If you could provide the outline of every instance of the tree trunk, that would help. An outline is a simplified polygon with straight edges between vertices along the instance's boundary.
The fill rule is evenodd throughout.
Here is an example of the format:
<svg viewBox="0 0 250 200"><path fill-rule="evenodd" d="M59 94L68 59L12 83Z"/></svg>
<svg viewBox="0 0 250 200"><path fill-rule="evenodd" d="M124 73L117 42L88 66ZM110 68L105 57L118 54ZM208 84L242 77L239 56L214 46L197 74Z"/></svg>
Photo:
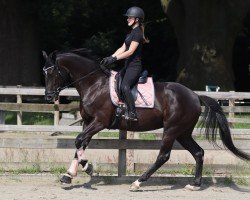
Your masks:
<svg viewBox="0 0 250 200"><path fill-rule="evenodd" d="M1 66L0 81L0 85L25 85L29 86L36 85L40 84L40 72L38 39L36 33L33 19L27 16L21 1L17 0L0 0L0 45L0 54Z"/></svg>
<svg viewBox="0 0 250 200"><path fill-rule="evenodd" d="M223 90L234 90L234 76L232 66L232 57L233 47L237 34L242 26L243 20L250 8L250 1L236 0L171 0L169 1L161 0L165 2L165 11L169 17L175 29L176 34L180 51L180 56L178 62L179 72L177 81L195 90L204 90L206 85L218 85Z"/></svg>

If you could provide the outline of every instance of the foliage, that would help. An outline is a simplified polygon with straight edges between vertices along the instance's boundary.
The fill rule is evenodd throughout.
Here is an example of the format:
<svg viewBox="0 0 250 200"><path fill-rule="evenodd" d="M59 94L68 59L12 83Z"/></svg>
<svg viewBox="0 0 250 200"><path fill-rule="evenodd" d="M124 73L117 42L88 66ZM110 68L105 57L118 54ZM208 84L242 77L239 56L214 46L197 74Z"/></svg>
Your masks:
<svg viewBox="0 0 250 200"><path fill-rule="evenodd" d="M91 38L87 39L86 40L83 46L87 48L91 49L99 55L103 57L108 53L106 52L112 52L114 48L115 45L114 45L112 40L113 32L109 32L105 33L101 32L98 32L98 33L92 36Z"/></svg>
<svg viewBox="0 0 250 200"><path fill-rule="evenodd" d="M146 36L152 41L144 47L143 64L156 79L169 80L175 80L176 74L175 69L178 56L177 43L175 39L174 32L162 9L161 1L150 0L146 1L133 0L135 1L123 0L118 1L114 0L107 0L103 1L99 0L40 0L34 1L28 0L24 0L23 3L27 17L35 19L34 26L39 36L41 50L45 50L48 52L55 50L64 50L73 48L86 47L92 49L101 57L106 57L113 53L117 48L121 46L124 40L125 36L129 30L126 20L123 15L130 6L139 6L143 8L146 14L145 25L146 23Z"/></svg>

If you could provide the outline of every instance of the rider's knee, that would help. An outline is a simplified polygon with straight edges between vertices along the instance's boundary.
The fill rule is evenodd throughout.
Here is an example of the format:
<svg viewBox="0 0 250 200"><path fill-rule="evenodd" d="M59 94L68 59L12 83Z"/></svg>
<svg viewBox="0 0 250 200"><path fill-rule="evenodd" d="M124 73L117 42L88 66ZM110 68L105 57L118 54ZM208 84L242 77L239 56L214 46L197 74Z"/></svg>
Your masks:
<svg viewBox="0 0 250 200"><path fill-rule="evenodd" d="M130 91L130 87L126 84L122 84L121 89L123 93L127 93L125 92Z"/></svg>

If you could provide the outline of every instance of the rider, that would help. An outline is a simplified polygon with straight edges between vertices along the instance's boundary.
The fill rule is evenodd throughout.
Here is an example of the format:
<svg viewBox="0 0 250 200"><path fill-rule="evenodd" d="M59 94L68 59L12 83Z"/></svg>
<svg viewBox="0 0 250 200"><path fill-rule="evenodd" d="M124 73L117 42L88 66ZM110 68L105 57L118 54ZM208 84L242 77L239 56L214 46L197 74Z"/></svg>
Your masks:
<svg viewBox="0 0 250 200"><path fill-rule="evenodd" d="M107 57L102 60L102 64L105 66L113 63L118 60L125 59L125 65L122 70L124 75L123 80L121 85L121 89L124 97L128 112L125 115L125 119L133 121L137 121L137 116L135 107L135 103L130 89L135 85L142 71L141 57L142 53L142 49L143 43L148 43L148 41L144 35L144 27L142 23L144 19L144 12L140 7L133 7L129 8L124 16L128 17L127 18L128 26L132 28L129 34L128 33L123 44L112 56Z"/></svg>

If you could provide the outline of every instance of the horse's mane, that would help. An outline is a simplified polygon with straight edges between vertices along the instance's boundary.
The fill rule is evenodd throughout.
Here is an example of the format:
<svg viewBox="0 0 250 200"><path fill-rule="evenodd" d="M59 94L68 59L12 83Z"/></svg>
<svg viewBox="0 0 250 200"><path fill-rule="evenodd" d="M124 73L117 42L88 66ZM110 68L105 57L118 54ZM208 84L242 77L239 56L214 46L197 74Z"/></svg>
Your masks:
<svg viewBox="0 0 250 200"><path fill-rule="evenodd" d="M49 56L50 60L55 64L57 55L61 54L65 54L70 53L75 54L82 57L87 58L94 61L98 63L100 62L100 58L95 54L94 54L92 50L85 48L77 48L79 49L74 49L66 51L60 51L56 50L52 52ZM103 72L108 76L111 74L109 69L108 69L104 66L98 64Z"/></svg>
<svg viewBox="0 0 250 200"><path fill-rule="evenodd" d="M101 59L91 50L86 48L77 48L79 49L75 49L60 51L56 50L52 52L49 56L52 62L53 61L55 64L56 56L60 54L65 54L70 53L78 55L89 59L97 62Z"/></svg>
<svg viewBox="0 0 250 200"><path fill-rule="evenodd" d="M98 61L100 58L95 54L94 53L92 50L85 48L80 48L78 49L73 49L69 51L69 53L73 53L78 55L81 56L88 58L92 60Z"/></svg>

